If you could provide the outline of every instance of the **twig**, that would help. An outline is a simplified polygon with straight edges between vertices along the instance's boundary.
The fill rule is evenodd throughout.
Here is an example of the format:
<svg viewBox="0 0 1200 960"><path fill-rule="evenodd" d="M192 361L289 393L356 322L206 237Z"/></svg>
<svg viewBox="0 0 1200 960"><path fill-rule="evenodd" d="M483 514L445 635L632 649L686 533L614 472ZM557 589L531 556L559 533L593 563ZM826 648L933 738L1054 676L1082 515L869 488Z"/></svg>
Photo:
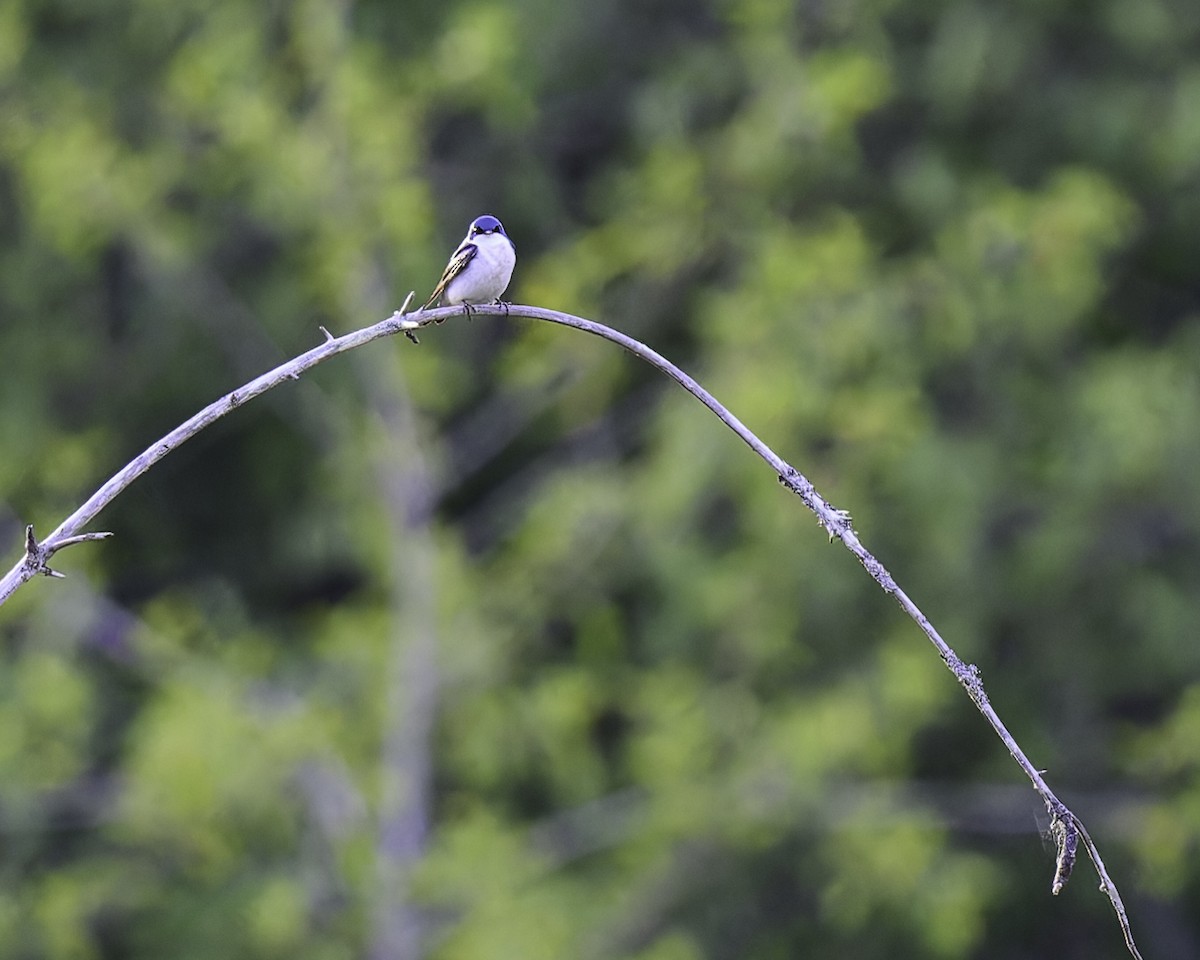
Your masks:
<svg viewBox="0 0 1200 960"><path fill-rule="evenodd" d="M335 355L388 335L403 333L416 343L415 330L458 314L525 317L575 328L613 342L654 366L696 397L770 466L785 487L800 497L831 537L840 540L880 586L920 628L1042 798L1049 812L1058 849L1051 893L1058 894L1068 880L1074 863L1077 841L1081 838L1116 914L1129 954L1140 960L1122 899L1082 821L1058 799L992 708L977 666L963 662L880 562L860 543L848 513L833 507L819 495L809 480L772 450L690 376L643 343L602 324L553 310L504 303L423 310L411 315L406 312L414 296L410 292L402 308L385 321L338 338L328 338L321 345L263 375L208 406L145 451L114 476L39 545L27 527L26 554L0 581L0 605L21 585L39 574L55 576L45 562L57 550L83 540L96 539L105 535L77 533L137 477L172 450L236 407Z"/></svg>

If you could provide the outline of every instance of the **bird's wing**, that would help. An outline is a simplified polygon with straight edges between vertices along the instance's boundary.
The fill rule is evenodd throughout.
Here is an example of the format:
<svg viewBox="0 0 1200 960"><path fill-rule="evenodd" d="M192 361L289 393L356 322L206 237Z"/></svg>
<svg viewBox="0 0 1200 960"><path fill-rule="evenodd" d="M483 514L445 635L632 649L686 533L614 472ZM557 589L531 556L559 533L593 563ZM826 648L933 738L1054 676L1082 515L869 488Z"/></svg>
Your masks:
<svg viewBox="0 0 1200 960"><path fill-rule="evenodd" d="M421 309L427 309L441 298L450 282L461 273L477 253L478 247L472 243L463 243L453 254L431 296Z"/></svg>

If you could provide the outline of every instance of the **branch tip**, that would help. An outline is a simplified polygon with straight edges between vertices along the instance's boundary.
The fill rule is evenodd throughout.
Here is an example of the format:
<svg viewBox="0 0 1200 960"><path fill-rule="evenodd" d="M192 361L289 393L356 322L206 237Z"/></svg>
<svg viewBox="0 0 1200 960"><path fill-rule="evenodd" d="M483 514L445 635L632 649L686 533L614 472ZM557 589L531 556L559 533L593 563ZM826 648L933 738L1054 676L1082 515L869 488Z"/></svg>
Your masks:
<svg viewBox="0 0 1200 960"><path fill-rule="evenodd" d="M325 326L319 324L319 329L326 339L326 343L331 342L336 339Z"/></svg>
<svg viewBox="0 0 1200 960"><path fill-rule="evenodd" d="M103 540L113 536L112 531L100 531L80 534L61 539L48 546L44 546L47 556L51 555L64 548L81 543Z"/></svg>

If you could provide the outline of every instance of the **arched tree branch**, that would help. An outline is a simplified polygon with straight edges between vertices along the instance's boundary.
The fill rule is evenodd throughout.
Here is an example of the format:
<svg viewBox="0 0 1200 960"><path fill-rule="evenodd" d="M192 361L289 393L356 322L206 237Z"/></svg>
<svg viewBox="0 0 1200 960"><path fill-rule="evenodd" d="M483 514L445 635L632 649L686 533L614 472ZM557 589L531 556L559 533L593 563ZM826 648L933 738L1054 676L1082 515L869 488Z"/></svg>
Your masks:
<svg viewBox="0 0 1200 960"><path fill-rule="evenodd" d="M654 366L697 398L769 465L783 485L802 499L831 537L840 540L880 586L920 628L1043 799L1051 818L1051 830L1058 852L1051 890L1057 895L1070 877L1078 843L1082 841L1117 916L1129 954L1140 960L1123 901L1082 821L1056 796L992 708L977 667L962 660L876 558L862 544L851 525L850 515L829 505L804 475L781 458L689 375L643 343L602 324L561 312L527 306L497 304L470 307L471 316L520 316L575 328L611 341ZM69 545L108 535L79 532L114 498L164 456L237 407L285 381L298 379L303 373L327 359L380 338L401 333L416 343L415 330L468 311L461 307L446 307L410 314L405 312L413 297L410 293L400 311L380 323L337 338L321 327L324 343L246 384L209 405L141 453L98 490L40 544L27 527L26 554L0 581L0 604L4 603L20 586L37 575L57 575L47 564L49 557Z"/></svg>

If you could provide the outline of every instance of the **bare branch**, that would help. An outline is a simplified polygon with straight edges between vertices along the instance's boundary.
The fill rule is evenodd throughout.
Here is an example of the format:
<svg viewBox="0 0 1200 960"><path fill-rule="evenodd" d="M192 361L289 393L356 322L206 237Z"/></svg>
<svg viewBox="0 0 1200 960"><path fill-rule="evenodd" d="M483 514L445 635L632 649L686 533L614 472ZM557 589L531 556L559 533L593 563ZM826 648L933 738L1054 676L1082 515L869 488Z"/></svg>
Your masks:
<svg viewBox="0 0 1200 960"><path fill-rule="evenodd" d="M172 450L239 405L304 372L326 359L385 336L402 333L416 343L415 330L455 315L519 317L546 321L578 329L611 341L651 364L698 399L770 466L784 486L802 499L831 537L840 540L880 586L920 628L1042 798L1050 814L1058 852L1052 892L1058 894L1069 878L1080 836L1116 914L1130 955L1141 960L1121 897L1082 821L1058 799L992 708L977 666L963 662L883 566L862 544L851 525L850 514L827 503L804 475L781 458L690 376L643 343L602 324L548 309L503 303L420 310L410 315L406 311L414 296L410 292L402 308L385 321L338 338L328 339L321 345L263 375L207 407L148 448L114 476L39 545L27 527L26 554L0 581L0 605L20 586L37 575L57 576L45 563L54 552L80 539L79 531L135 479Z"/></svg>

